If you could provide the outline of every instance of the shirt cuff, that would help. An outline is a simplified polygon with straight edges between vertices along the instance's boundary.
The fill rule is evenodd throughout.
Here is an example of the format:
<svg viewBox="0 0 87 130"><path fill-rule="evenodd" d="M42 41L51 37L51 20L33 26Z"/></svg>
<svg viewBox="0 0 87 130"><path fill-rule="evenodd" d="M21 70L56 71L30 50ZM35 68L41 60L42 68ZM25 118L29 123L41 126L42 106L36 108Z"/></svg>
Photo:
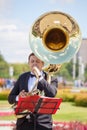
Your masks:
<svg viewBox="0 0 87 130"><path fill-rule="evenodd" d="M16 96L16 101L20 100L19 99L19 96Z"/></svg>

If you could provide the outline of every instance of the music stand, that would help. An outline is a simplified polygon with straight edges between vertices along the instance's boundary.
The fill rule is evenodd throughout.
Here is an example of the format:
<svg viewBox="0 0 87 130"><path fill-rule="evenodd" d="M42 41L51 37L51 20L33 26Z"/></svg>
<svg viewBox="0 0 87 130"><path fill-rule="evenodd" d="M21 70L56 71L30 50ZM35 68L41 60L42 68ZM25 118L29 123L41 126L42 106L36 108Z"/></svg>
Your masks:
<svg viewBox="0 0 87 130"><path fill-rule="evenodd" d="M37 95L32 95L34 96L29 96L22 98L19 99L17 106L15 109L15 114L18 115L26 114L26 115L31 113L38 114L36 113L43 114L55 114L56 112L59 108L60 104L62 101L62 99L60 98L54 98L41 96ZM35 122L34 123L35 125Z"/></svg>
<svg viewBox="0 0 87 130"><path fill-rule="evenodd" d="M62 101L62 99L60 98L54 98L41 96L37 95L32 95L34 96L28 96L24 98L20 98L18 102L17 107L15 109L15 114L17 115L22 114L22 112L27 110L33 113L48 114L55 114L56 112L59 108L60 104Z"/></svg>

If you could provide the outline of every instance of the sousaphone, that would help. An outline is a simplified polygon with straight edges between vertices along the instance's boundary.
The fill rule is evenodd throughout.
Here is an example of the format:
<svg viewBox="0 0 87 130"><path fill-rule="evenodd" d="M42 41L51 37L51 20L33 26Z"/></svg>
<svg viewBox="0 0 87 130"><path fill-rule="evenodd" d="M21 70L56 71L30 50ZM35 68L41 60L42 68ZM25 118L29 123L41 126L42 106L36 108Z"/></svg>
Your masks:
<svg viewBox="0 0 87 130"><path fill-rule="evenodd" d="M69 15L65 13L57 11L51 11L53 12L49 12L42 15L34 22L30 31L29 40L29 44L31 49L38 58L44 61L46 65L50 65L50 64L54 66L60 65L71 60L73 57L78 51L80 47L81 43L81 38L82 40L81 33L80 29L75 19L73 18Z"/></svg>

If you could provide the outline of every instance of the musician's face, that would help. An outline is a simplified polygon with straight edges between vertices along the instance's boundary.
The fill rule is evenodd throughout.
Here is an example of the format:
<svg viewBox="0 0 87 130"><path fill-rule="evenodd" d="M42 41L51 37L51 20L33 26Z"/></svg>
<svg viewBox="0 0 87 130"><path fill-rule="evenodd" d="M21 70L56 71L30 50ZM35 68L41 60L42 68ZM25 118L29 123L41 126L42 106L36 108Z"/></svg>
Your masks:
<svg viewBox="0 0 87 130"><path fill-rule="evenodd" d="M29 65L32 72L33 72L33 67L37 67L41 72L43 65L44 67L44 65L43 61L42 61L36 57L37 56L32 55L29 60Z"/></svg>

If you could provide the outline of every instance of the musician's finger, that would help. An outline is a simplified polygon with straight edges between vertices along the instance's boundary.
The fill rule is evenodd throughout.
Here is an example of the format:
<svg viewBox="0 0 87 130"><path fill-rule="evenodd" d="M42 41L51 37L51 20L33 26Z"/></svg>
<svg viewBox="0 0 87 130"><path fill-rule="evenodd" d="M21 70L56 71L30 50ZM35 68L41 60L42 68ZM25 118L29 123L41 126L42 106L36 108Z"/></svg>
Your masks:
<svg viewBox="0 0 87 130"><path fill-rule="evenodd" d="M26 90L22 90L19 94L19 97L24 97L28 94L24 91Z"/></svg>

